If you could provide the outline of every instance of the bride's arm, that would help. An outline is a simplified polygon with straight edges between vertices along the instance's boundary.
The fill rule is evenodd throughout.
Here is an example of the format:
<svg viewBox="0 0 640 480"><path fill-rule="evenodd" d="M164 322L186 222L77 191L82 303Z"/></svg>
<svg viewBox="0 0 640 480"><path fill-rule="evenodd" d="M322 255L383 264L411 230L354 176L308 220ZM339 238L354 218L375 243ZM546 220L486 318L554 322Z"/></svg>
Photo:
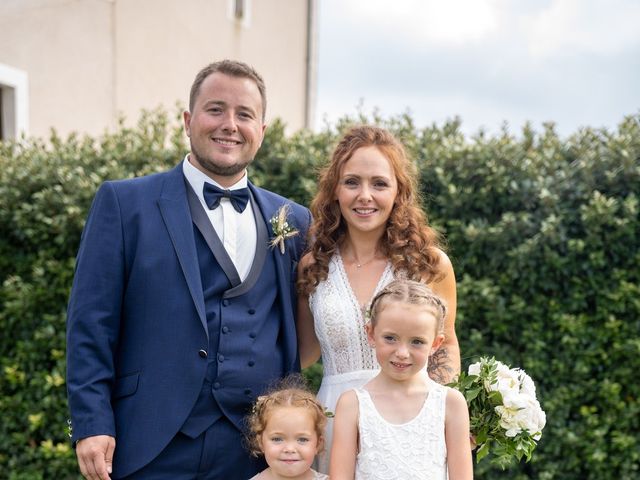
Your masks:
<svg viewBox="0 0 640 480"><path fill-rule="evenodd" d="M320 346L314 330L314 320L309 305L309 297L299 293L297 303L297 319L296 321L298 346L299 350L301 367L306 368L315 363L320 357ZM302 277L304 268L310 263L310 255L306 254L301 260L298 265L298 278Z"/></svg>
<svg viewBox="0 0 640 480"><path fill-rule="evenodd" d="M433 291L446 302L447 309L447 313L444 320L444 331L445 339L438 351L429 359L428 371L431 378L441 384L451 383L460 372L460 351L455 329L456 309L457 305L456 284L455 274L450 260L444 252L440 252L441 256L439 267L442 276L438 281L430 285Z"/></svg>

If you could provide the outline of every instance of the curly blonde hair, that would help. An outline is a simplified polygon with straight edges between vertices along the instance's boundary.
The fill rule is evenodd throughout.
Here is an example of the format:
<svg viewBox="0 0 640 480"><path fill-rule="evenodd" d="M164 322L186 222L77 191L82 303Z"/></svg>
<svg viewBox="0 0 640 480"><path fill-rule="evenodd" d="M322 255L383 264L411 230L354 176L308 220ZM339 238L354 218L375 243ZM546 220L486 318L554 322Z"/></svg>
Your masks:
<svg viewBox="0 0 640 480"><path fill-rule="evenodd" d="M327 278L329 261L346 234L347 226L341 214L335 194L343 167L359 148L375 146L390 162L397 184L397 196L387 224L386 232L380 240L379 249L390 261L396 272L404 271L408 278L430 282L440 277L441 273L438 268L441 247L438 233L428 225L427 218L420 205L416 167L408 158L402 145L389 131L376 126L360 125L351 128L337 144L329 164L321 171L317 193L311 203L310 208L314 221L309 231L310 252L314 261L304 268L298 282L298 292L306 296L310 295L319 283Z"/></svg>
<svg viewBox="0 0 640 480"><path fill-rule="evenodd" d="M443 299L438 296L427 286L423 283L406 279L397 279L386 285L372 300L367 316L372 327L375 327L379 314L392 302L412 305L416 305L424 307L432 312L436 320L436 334L443 333L444 325L444 319L446 315L446 305Z"/></svg>
<svg viewBox="0 0 640 480"><path fill-rule="evenodd" d="M327 421L327 416L324 408L317 400L314 394L309 391L303 379L298 375L290 375L278 383L273 389L262 396L258 397L247 420L249 431L247 435L248 448L253 456L259 456L263 453L260 444L260 439L267 426L270 416L275 409L285 407L297 407L306 409L312 417L318 439L319 453L324 447L324 432Z"/></svg>

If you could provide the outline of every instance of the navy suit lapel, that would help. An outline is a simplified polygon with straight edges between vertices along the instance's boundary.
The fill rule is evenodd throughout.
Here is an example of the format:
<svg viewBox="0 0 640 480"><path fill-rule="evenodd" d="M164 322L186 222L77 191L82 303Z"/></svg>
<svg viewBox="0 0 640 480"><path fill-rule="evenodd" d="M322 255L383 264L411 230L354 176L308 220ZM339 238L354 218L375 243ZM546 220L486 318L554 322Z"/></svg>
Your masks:
<svg viewBox="0 0 640 480"><path fill-rule="evenodd" d="M277 247L268 247L268 255L271 255L275 263L279 298L282 311L281 319L282 323L282 337L284 344L284 360L286 368L290 371L300 371L293 306L295 298L294 287L291 282L291 270L295 268L295 264L292 260L290 247L294 245L288 245L283 255ZM275 236L270 220L285 203L285 201L276 202L272 200L259 189L249 182L249 187L254 197L266 224L268 236L267 242Z"/></svg>
<svg viewBox="0 0 640 480"><path fill-rule="evenodd" d="M182 162L172 170L168 172L158 204L166 227L168 231L194 303L204 329L208 337L203 291L196 249L191 216L187 198L187 194L184 176L182 169Z"/></svg>
<svg viewBox="0 0 640 480"><path fill-rule="evenodd" d="M242 295L246 293L252 289L260 276L266 259L268 254L267 250L268 238L269 234L266 227L266 222L263 216L261 208L258 205L255 198L254 192L250 189L251 204L254 210L254 216L256 227L256 249L252 265L248 275L242 283L234 286L223 294L225 298L230 298Z"/></svg>
<svg viewBox="0 0 640 480"><path fill-rule="evenodd" d="M274 216L281 205L277 205L270 201L259 189L249 182L248 186L252 194L255 201L255 204L260 211L259 213L261 216L266 227L267 243L274 235L270 220ZM282 255L273 255L278 265L282 265ZM272 254L277 249L269 248L269 253ZM255 218L259 218L257 214Z"/></svg>
<svg viewBox="0 0 640 480"><path fill-rule="evenodd" d="M221 268L224 271L232 286L236 286L241 284L241 280L239 275L233 262L226 251L222 242L215 231L208 216L207 215L197 196L189 184L185 182L187 187L188 197L190 208L194 223L199 230Z"/></svg>

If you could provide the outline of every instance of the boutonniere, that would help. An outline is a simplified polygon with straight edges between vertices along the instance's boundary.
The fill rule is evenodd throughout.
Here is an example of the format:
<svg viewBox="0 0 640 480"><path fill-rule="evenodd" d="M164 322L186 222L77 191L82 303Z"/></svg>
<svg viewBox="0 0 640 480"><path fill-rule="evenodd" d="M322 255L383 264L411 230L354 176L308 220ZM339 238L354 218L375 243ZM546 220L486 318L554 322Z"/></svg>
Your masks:
<svg viewBox="0 0 640 480"><path fill-rule="evenodd" d="M297 229L292 226L288 223L287 218L289 211L289 205L287 204L282 206L270 220L274 236L270 241L270 246L273 247L278 246L282 255L285 253L285 240L286 240L295 236L299 233Z"/></svg>

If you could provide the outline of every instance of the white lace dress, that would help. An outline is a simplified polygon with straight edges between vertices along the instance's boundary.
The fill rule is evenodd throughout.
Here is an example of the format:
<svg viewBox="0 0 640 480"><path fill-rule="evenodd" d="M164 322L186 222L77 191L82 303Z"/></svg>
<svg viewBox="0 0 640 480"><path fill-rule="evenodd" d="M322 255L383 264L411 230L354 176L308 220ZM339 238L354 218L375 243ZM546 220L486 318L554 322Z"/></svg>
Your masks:
<svg viewBox="0 0 640 480"><path fill-rule="evenodd" d="M310 296L310 309L313 315L315 332L320 344L323 367L323 379L316 398L330 411L334 413L338 398L345 391L362 386L374 377L380 369L373 350L368 344L364 328L365 322L364 313L351 287L339 251L330 260L327 279L321 282ZM325 451L318 456L317 467L318 471L328 474L329 464L329 455L331 447L333 422L329 418L325 438ZM393 267L388 263L383 272L374 291L373 297L394 278Z"/></svg>
<svg viewBox="0 0 640 480"><path fill-rule="evenodd" d="M359 434L360 450L357 456L355 480L444 480L448 479L446 458L447 456L444 426L447 388L429 379L430 389L422 408L416 417L403 424L393 424L386 421L377 410L368 392L362 388L355 389L359 405Z"/></svg>

